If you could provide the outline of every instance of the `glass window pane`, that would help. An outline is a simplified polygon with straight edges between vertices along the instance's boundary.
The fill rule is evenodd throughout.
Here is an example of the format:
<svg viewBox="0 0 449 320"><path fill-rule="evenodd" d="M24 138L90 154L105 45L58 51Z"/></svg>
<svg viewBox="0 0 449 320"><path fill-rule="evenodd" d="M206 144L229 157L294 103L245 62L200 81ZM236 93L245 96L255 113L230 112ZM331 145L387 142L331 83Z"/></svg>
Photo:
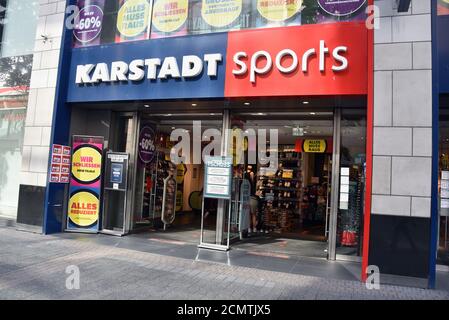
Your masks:
<svg viewBox="0 0 449 320"><path fill-rule="evenodd" d="M336 254L360 256L362 248L363 228L364 197L366 154L366 114L365 110L353 110L355 111L343 112L341 123L341 145L339 202L338 207L337 230L337 243Z"/></svg>
<svg viewBox="0 0 449 320"><path fill-rule="evenodd" d="M33 52L35 41L38 16L38 5L39 1L35 0L8 0L5 16L1 48L1 56L5 57L30 54Z"/></svg>

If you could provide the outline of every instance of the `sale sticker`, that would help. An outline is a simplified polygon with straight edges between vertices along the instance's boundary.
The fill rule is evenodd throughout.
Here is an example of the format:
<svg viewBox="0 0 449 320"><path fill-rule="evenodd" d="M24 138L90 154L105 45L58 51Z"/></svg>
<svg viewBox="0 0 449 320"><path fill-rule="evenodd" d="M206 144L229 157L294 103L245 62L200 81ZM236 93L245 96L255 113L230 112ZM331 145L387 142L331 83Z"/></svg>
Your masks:
<svg viewBox="0 0 449 320"><path fill-rule="evenodd" d="M257 9L260 14L266 19L270 21L274 21L278 22L287 20L294 16L298 12L300 11L302 4L303 0L280 1L264 0L257 0Z"/></svg>
<svg viewBox="0 0 449 320"><path fill-rule="evenodd" d="M75 193L71 195L69 202L68 215L69 219L77 226L86 227L90 226L96 223L98 219L99 209L99 201L98 196L89 191L82 190Z"/></svg>
<svg viewBox="0 0 449 320"><path fill-rule="evenodd" d="M216 27L223 27L228 25L235 21L240 15L242 10L242 0L213 1L203 0L201 13L204 20L210 25Z"/></svg>
<svg viewBox="0 0 449 320"><path fill-rule="evenodd" d="M98 3L101 5L88 5L83 7L78 14L75 19L75 28L73 32L75 38L78 43L82 45L89 43L97 39L101 33L104 13L103 14L102 3Z"/></svg>
<svg viewBox="0 0 449 320"><path fill-rule="evenodd" d="M154 5L153 10L153 18L152 23L159 31L168 33L173 32L181 28L186 21L188 17L188 0L157 0Z"/></svg>

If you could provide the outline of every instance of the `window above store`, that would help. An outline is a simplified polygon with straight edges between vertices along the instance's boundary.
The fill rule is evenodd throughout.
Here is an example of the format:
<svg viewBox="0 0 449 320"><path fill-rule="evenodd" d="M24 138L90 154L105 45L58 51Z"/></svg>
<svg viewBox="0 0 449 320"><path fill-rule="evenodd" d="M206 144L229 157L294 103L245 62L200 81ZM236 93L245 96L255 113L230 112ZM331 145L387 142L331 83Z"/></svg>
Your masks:
<svg viewBox="0 0 449 320"><path fill-rule="evenodd" d="M79 13L75 15L74 22L73 41L74 47L80 47L104 44L172 37L251 29L292 26L352 21L365 21L367 0L342 1L310 0L275 1L271 0L134 0L78 0Z"/></svg>
<svg viewBox="0 0 449 320"><path fill-rule="evenodd" d="M1 58L8 57L25 55L33 53L38 19L39 1L37 0L0 0L0 37L1 41L0 54Z"/></svg>

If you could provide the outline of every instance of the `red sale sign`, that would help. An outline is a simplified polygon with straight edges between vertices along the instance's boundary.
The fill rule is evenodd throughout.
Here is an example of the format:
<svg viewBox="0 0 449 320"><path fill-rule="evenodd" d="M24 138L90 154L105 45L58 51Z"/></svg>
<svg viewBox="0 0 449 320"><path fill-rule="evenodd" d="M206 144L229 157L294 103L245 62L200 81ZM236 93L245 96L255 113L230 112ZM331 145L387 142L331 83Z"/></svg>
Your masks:
<svg viewBox="0 0 449 320"><path fill-rule="evenodd" d="M229 32L226 65L225 97L261 96L340 95L361 95L367 93L367 30L363 23L350 22L319 25L307 25L303 26L233 32Z"/></svg>

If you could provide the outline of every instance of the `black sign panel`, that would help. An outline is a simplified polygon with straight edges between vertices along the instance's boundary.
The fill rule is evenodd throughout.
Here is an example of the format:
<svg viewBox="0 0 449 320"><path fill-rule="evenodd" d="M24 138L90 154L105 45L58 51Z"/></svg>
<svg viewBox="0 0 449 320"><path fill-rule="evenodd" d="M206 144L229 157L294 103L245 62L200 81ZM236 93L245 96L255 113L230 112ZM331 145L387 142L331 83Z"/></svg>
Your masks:
<svg viewBox="0 0 449 320"><path fill-rule="evenodd" d="M125 153L112 152L108 152L106 157L105 172L104 186L105 190L127 191L127 181L128 169L129 155Z"/></svg>

